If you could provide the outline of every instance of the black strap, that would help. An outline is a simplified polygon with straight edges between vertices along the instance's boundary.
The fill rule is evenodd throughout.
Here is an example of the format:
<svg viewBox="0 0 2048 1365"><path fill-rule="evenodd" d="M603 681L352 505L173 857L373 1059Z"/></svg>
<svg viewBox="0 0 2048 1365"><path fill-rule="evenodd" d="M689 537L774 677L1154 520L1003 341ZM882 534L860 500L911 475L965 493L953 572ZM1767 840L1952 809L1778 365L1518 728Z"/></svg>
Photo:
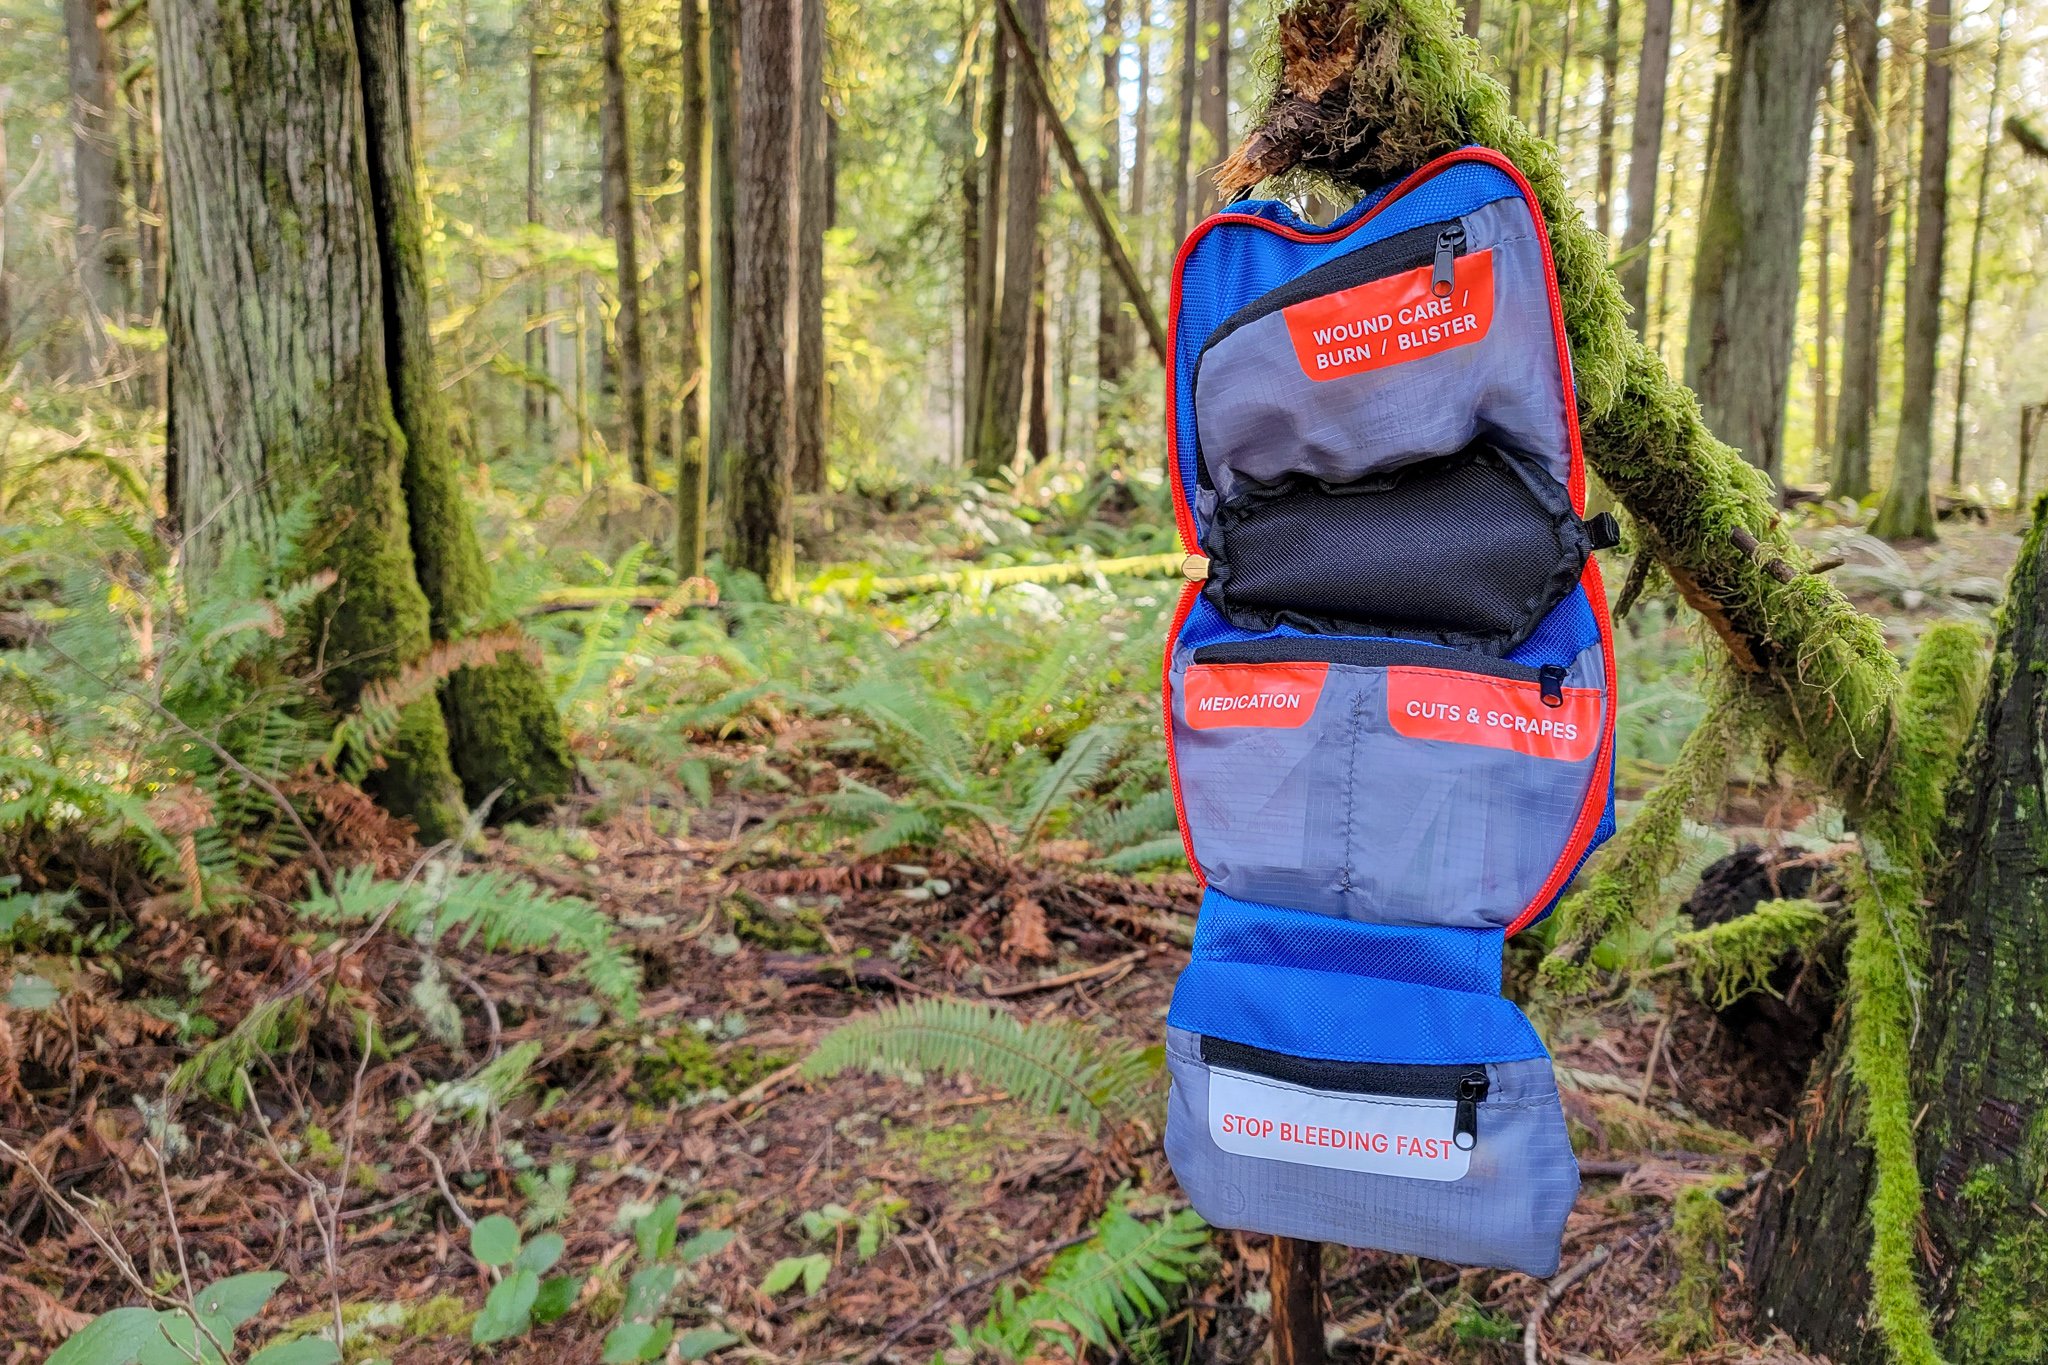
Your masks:
<svg viewBox="0 0 2048 1365"><path fill-rule="evenodd" d="M1620 544L1621 533L1618 521L1612 513L1601 512L1582 521L1591 549L1595 551L1610 549Z"/></svg>

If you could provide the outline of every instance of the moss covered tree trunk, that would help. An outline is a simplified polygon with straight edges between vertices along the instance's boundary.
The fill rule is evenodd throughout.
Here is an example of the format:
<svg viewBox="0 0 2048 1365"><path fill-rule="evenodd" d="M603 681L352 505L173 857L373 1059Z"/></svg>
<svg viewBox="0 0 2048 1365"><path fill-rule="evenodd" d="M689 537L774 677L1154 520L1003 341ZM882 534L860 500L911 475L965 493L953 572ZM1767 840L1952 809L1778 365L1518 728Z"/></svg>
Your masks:
<svg viewBox="0 0 2048 1365"><path fill-rule="evenodd" d="M1920 1271L1943 1357L1955 1365L2016 1365L2048 1359L2048 1221L2040 1212L2048 1186L2048 1023L2039 1007L2048 985L2048 814L2042 800L2048 781L2048 507L2042 507L2014 570L1990 687L1948 811L1944 867L1928 912L1929 959L1908 1056L1918 1181L1925 1193L1924 1240L1915 1235ZM1841 1363L1883 1360L1863 1269L1872 1230L1866 1208L1877 1165L1864 1141L1863 1104L1839 1069L1822 1068L1818 1091L1802 1109L1752 1238L1748 1271L1758 1301L1778 1325Z"/></svg>
<svg viewBox="0 0 2048 1365"><path fill-rule="evenodd" d="M72 132L77 268L81 288L87 301L83 350L87 374L97 374L106 364L109 347L108 325L126 323L129 250L123 224L117 143L114 135L115 75L112 51L102 26L107 8L106 0L64 0L69 72L69 115Z"/></svg>
<svg viewBox="0 0 2048 1365"><path fill-rule="evenodd" d="M706 143L705 36L703 0L680 0L679 16L683 226L679 267L682 279L677 304L678 349L681 359L681 423L677 446L677 559L683 573L702 574L705 562L708 512L707 411L707 330L705 326L704 251Z"/></svg>
<svg viewBox="0 0 2048 1365"><path fill-rule="evenodd" d="M1871 422L1875 404L1880 339L1875 325L1882 259L1882 241L1877 186L1883 67L1879 59L1878 26L1884 0L1850 0L1844 7L1844 96L1851 117L1845 146L1849 162L1848 267L1844 308L1842 357L1829 486L1830 496L1862 499L1871 491L1870 464Z"/></svg>
<svg viewBox="0 0 2048 1365"><path fill-rule="evenodd" d="M1811 0L1729 0L1725 14L1729 67L1719 101L1697 247L1685 369L1687 384L1698 394L1707 425L1775 479L1782 471L1784 418L1798 300L1815 109L1836 28L1836 6Z"/></svg>
<svg viewBox="0 0 2048 1365"><path fill-rule="evenodd" d="M1891 484L1872 524L1872 533L1887 539L1932 538L1936 533L1931 487L1933 409L1936 362L1940 336L1947 218L1951 95L1953 79L1949 50L1950 0L1929 0L1926 18L1926 56L1913 249L1905 289L1905 352L1898 435Z"/></svg>
<svg viewBox="0 0 2048 1365"><path fill-rule="evenodd" d="M426 336L424 269L413 184L400 16L390 0L283 0L264 7L199 1L154 7L163 84L165 166L174 264L167 299L172 420L169 435L187 568L196 585L236 546L297 555L293 569L333 571L337 583L311 607L326 688L338 707L351 707L372 682L396 686L402 717L370 785L388 808L414 819L427 839L452 834L463 820L447 725L430 685L416 697L396 680L426 659L435 640L473 625L488 595L482 560L456 486ZM490 785L513 783L515 802L542 801L566 788L570 768L550 699L532 666L498 648L496 666L451 679L447 693L466 765ZM318 508L305 541L292 547L279 540L288 513L309 498Z"/></svg>
<svg viewBox="0 0 2048 1365"><path fill-rule="evenodd" d="M531 815L568 793L576 775L553 696L531 649L519 640L515 625L492 612L490 575L460 482L448 413L432 350L423 218L415 162L406 13L401 0L355 0L356 30L365 93L367 161L378 235L381 325L395 417L406 444L403 479L414 571L430 607L430 632L437 645L487 638L496 657L451 672L440 691L453 765L472 807L491 800L494 816Z"/></svg>

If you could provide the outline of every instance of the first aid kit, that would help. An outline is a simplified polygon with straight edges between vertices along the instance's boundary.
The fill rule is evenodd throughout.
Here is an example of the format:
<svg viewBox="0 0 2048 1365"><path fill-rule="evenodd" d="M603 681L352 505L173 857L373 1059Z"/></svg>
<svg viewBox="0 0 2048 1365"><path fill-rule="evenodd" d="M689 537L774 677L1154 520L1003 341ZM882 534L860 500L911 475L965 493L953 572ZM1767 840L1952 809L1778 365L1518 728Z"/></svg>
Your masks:
<svg viewBox="0 0 2048 1365"><path fill-rule="evenodd" d="M1579 1180L1548 1052L1523 1012L1500 994L1503 941L1548 914L1589 852L1611 833L1615 660L1596 551L1615 539L1611 517L1588 519L1571 362L1547 232L1528 181L1500 153L1473 146L1444 155L1321 228L1274 201L1241 202L1201 223L1180 250L1173 282L1168 417L1179 532L1208 574L1185 588L1166 648L1163 697L1174 794L1189 858L1205 887L1194 944L1168 1014L1168 1158L1196 1210L1212 1224L1550 1275Z"/></svg>

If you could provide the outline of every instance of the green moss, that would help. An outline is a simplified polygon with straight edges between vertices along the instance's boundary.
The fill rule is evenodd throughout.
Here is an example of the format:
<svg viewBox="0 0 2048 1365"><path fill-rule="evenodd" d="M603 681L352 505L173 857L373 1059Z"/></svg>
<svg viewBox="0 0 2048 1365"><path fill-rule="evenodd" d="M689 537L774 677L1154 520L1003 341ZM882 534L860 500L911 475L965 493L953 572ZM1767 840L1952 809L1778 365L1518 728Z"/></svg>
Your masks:
<svg viewBox="0 0 2048 1365"><path fill-rule="evenodd" d="M1680 1191L1674 1203L1669 1243L1679 1271L1666 1308L1656 1322L1656 1333L1667 1352L1680 1355L1706 1347L1719 1337L1716 1311L1730 1240L1727 1213L1718 1195L1726 1182L1691 1185Z"/></svg>
<svg viewBox="0 0 2048 1365"><path fill-rule="evenodd" d="M448 738L440 708L431 698L404 707L395 733L380 753L381 767L371 774L364 785L387 810L418 825L420 842L428 844L459 836L467 817L457 797L459 788L449 757Z"/></svg>
<svg viewBox="0 0 2048 1365"><path fill-rule="evenodd" d="M534 814L554 804L573 788L576 771L549 688L534 663L513 653L486 667L460 669L443 685L442 706L454 764L467 799L477 804L497 793L492 815L503 819Z"/></svg>
<svg viewBox="0 0 2048 1365"><path fill-rule="evenodd" d="M693 1101L716 1089L734 1095L793 1060L787 1054L764 1052L749 1045L733 1045L722 1051L702 1036L692 1031L667 1035L654 1041L634 1064L635 1088L648 1099L658 1103Z"/></svg>
<svg viewBox="0 0 2048 1365"><path fill-rule="evenodd" d="M1672 945L1679 959L1685 963L1694 992L1720 1010L1745 994L1768 988L1768 978L1786 956L1809 951L1823 936L1831 919L1827 908L1808 900L1771 900L1761 902L1748 914L1726 922L1679 934Z"/></svg>
<svg viewBox="0 0 2048 1365"><path fill-rule="evenodd" d="M1045 1140L1070 1132L1055 1121L1043 1120L1017 1109L999 1115L995 1110L981 1110L959 1122L937 1126L919 1124L889 1125L883 1144L884 1151L907 1154L926 1175L947 1185L965 1188L982 1186L1011 1160L1040 1148Z"/></svg>
<svg viewBox="0 0 2048 1365"><path fill-rule="evenodd" d="M743 941L772 950L820 953L830 951L831 945L825 933L822 912L815 908L797 906L792 903L770 907L744 893L735 893L726 900L725 909L732 932Z"/></svg>
<svg viewBox="0 0 2048 1365"><path fill-rule="evenodd" d="M2048 1224L2023 1200L2017 1200L1997 1170L1982 1166L1959 1192L1974 1218L1996 1229L1988 1242L1971 1253L1957 1275L1955 1299L1960 1308L1942 1343L1956 1365L2034 1365L2048 1358L2048 1303L2042 1295L2048 1284Z"/></svg>

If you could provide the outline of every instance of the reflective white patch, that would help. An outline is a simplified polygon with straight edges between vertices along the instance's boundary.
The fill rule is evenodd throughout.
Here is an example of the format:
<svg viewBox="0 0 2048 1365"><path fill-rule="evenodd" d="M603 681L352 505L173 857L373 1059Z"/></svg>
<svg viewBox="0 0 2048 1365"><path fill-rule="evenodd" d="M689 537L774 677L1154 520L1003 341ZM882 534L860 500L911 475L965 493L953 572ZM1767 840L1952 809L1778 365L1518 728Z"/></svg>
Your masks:
<svg viewBox="0 0 2048 1365"><path fill-rule="evenodd" d="M1453 1142L1456 1103L1329 1094L1264 1083L1232 1072L1212 1071L1208 1091L1209 1135L1220 1149L1235 1154L1316 1166L1435 1181L1455 1181L1467 1174L1472 1156Z"/></svg>

